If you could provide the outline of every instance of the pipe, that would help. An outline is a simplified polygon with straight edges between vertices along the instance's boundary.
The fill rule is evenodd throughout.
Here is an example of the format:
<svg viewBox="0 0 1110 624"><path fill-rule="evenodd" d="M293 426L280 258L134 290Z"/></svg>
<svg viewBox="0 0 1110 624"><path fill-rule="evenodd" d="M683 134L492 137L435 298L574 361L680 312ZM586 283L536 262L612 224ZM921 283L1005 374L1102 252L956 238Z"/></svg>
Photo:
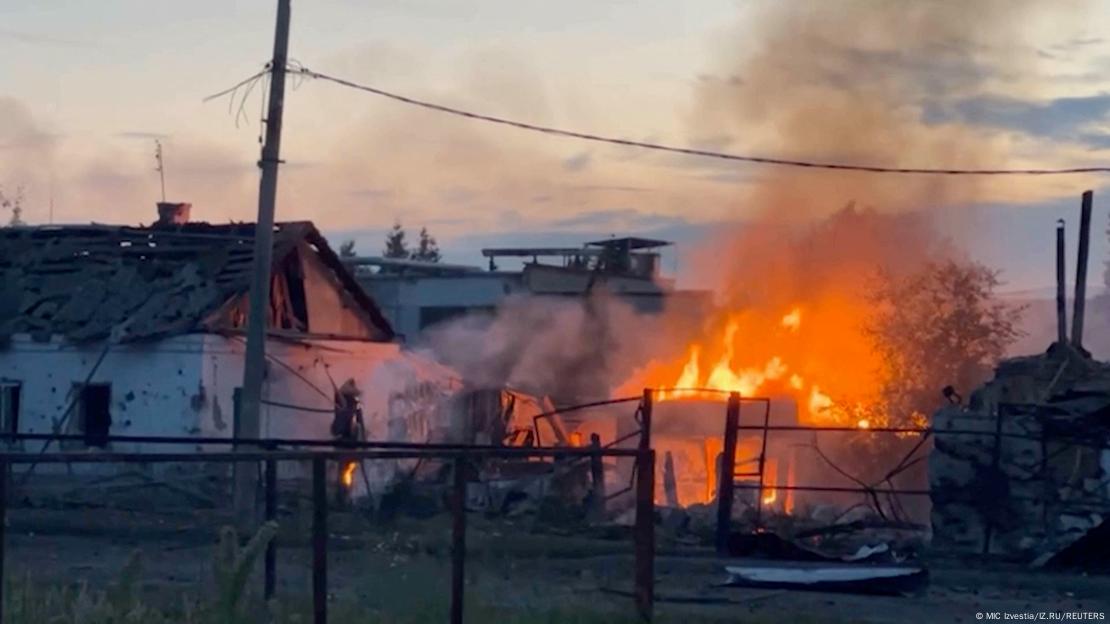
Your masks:
<svg viewBox="0 0 1110 624"><path fill-rule="evenodd" d="M1058 344L1063 345L1068 341L1067 331L1066 308L1066 267L1065 244L1065 221L1061 218L1057 221L1056 238L1056 298L1057 310Z"/></svg>
<svg viewBox="0 0 1110 624"><path fill-rule="evenodd" d="M1082 198L1078 249L1077 272L1072 330L1072 345L1078 349L1082 349L1085 310L1086 286L1089 250L1090 227L1093 196L1093 191L1088 190L1083 193Z"/></svg>

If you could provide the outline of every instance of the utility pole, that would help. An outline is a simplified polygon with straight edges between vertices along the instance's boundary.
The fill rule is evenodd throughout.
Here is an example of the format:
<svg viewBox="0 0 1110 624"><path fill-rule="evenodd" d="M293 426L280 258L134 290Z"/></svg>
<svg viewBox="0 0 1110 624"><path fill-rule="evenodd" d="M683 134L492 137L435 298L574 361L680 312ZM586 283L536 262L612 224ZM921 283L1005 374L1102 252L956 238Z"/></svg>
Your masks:
<svg viewBox="0 0 1110 624"><path fill-rule="evenodd" d="M242 399L239 411L238 431L241 438L260 438L260 414L262 388L265 374L265 344L269 305L273 229L277 186L290 20L290 0L278 0L274 46L271 64L271 80L265 138L259 163L261 174L258 215L255 229L253 275L251 283ZM241 522L253 522L257 484L257 466L237 461L235 480L235 505Z"/></svg>

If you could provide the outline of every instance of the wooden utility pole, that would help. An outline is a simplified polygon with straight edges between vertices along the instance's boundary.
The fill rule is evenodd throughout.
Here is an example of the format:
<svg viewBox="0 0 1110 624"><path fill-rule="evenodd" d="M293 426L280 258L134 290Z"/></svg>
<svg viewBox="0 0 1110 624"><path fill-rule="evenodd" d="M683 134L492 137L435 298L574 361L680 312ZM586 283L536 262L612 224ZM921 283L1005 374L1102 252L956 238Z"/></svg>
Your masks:
<svg viewBox="0 0 1110 624"><path fill-rule="evenodd" d="M259 163L261 170L258 213L255 231L253 273L251 284L242 401L238 431L242 438L258 438L260 434L260 412L262 388L265 374L265 344L270 294L270 280L272 268L272 242L278 174L290 21L290 0L278 0L274 47L270 70L271 80L265 138ZM249 463L237 462L236 466L235 489L235 504L241 520L248 520L248 514L254 513L257 482L257 467Z"/></svg>
<svg viewBox="0 0 1110 624"><path fill-rule="evenodd" d="M1089 190L1082 193L1081 214L1079 230L1077 268L1071 342L1078 349L1082 349L1085 313L1086 288L1091 218L1093 198L1093 192Z"/></svg>

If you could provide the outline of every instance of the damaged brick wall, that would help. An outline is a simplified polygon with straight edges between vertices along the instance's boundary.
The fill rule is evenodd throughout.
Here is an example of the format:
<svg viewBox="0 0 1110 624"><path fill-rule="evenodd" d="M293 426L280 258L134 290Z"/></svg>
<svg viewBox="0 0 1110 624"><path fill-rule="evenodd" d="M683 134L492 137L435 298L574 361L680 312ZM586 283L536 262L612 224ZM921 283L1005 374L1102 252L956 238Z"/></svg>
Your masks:
<svg viewBox="0 0 1110 624"><path fill-rule="evenodd" d="M929 464L934 546L939 549L1000 555L1030 561L1047 556L1072 543L1110 515L1110 450L1106 450L1106 417L1110 412L1110 368L1070 350L1055 348L1045 355L1004 361L998 368L994 379L974 393L968 406L951 406L934 415L935 441Z"/></svg>

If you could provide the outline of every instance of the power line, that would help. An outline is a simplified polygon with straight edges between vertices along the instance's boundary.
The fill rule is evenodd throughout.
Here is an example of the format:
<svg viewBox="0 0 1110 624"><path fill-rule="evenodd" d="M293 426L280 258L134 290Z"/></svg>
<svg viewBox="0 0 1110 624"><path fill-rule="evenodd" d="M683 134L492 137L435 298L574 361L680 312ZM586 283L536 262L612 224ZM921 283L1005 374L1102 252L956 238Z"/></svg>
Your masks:
<svg viewBox="0 0 1110 624"><path fill-rule="evenodd" d="M239 88L261 78L270 72L269 63L265 68L244 79L232 86L219 92L203 98L202 102L206 102L228 95L235 93Z"/></svg>
<svg viewBox="0 0 1110 624"><path fill-rule="evenodd" d="M1009 175L1058 175L1092 173L1110 173L1110 166L1043 169L968 169L946 168L914 168L862 165L733 154L699 149L679 147L656 143L624 139L533 124L465 110L418 99L314 71L295 64L287 69L290 73L321 80L370 93L410 105L462 117L546 134L629 147L725 160L790 167L891 174L954 175L994 176Z"/></svg>

